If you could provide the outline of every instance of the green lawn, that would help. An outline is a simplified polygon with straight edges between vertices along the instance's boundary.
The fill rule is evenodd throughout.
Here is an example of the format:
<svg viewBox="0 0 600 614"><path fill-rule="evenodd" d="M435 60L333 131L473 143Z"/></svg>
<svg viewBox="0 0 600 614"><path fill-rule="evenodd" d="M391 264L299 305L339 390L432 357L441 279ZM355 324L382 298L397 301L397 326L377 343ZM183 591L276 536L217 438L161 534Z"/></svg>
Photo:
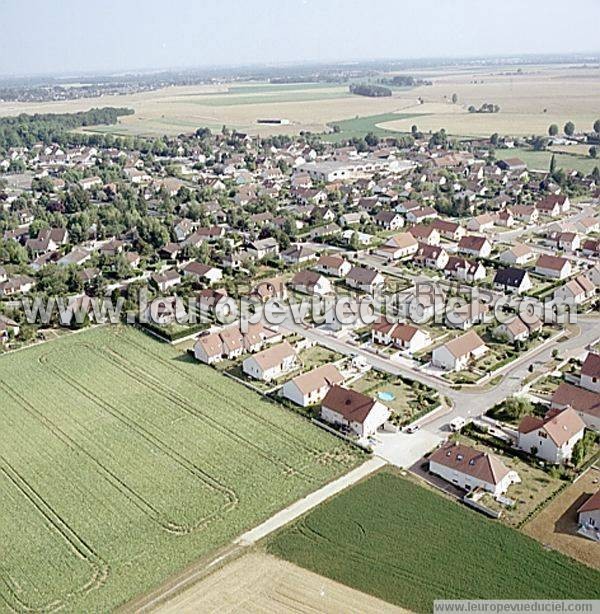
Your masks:
<svg viewBox="0 0 600 614"><path fill-rule="evenodd" d="M371 370L352 384L351 388L375 398L379 398L377 393L384 392L391 392L394 396L393 400L382 400L380 401L393 411L392 421L399 426L407 424L438 407L440 402L438 393L432 388L418 382L409 383L401 378L375 370Z"/></svg>
<svg viewBox="0 0 600 614"><path fill-rule="evenodd" d="M397 113L385 113L381 114L359 117L351 119L329 122L330 126L339 126L341 132L323 134L322 139L334 143L353 138L363 138L367 133L372 132L377 136L383 137L386 136L397 137L402 134L398 132L380 128L376 124L415 117L423 117L423 114Z"/></svg>
<svg viewBox="0 0 600 614"><path fill-rule="evenodd" d="M0 358L0 394L2 417L0 440L0 611L109 611L125 601L156 586L161 581L301 497L358 464L358 452L300 418L167 345L131 328L105 327L73 335Z"/></svg>
<svg viewBox="0 0 600 614"><path fill-rule="evenodd" d="M528 149L513 148L515 149L499 149L495 150L495 155L497 159L503 159L517 157L523 160L527 165L529 170L548 170L550 165L550 161L553 154L549 151L536 151ZM600 167L600 160L573 154L567 154L555 153L556 166L559 168L570 169L581 171L587 174L591 172L596 166Z"/></svg>
<svg viewBox="0 0 600 614"><path fill-rule="evenodd" d="M289 528L284 529L270 540L267 547L270 553L357 589L417 612L431 612L434 599L600 599L600 573L584 566L556 552L544 550L542 545L514 530L461 506L388 470L375 475L320 506Z"/></svg>

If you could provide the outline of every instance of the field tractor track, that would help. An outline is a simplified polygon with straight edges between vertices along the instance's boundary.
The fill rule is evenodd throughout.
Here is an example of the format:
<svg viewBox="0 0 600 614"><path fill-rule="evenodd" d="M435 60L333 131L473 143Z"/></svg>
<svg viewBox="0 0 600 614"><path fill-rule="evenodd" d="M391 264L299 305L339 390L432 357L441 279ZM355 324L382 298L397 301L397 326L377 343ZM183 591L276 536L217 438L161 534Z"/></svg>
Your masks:
<svg viewBox="0 0 600 614"><path fill-rule="evenodd" d="M325 450L299 442L295 434L282 428L274 428L273 424L266 418L260 415L246 404L238 402L236 405L247 415L252 419L271 429L281 440L291 444L296 448L301 449L317 459L322 457L327 454ZM169 361L153 353L145 348L140 344L130 339L124 339L125 343L131 345L148 356L151 357L170 369L175 371L187 381L196 387L203 391L207 391L219 398L223 395L209 384L191 376L179 369Z"/></svg>
<svg viewBox="0 0 600 614"><path fill-rule="evenodd" d="M105 584L110 572L110 567L68 524L35 490L1 454L0 456L0 474L4 476L36 510L43 518L45 523L54 531L59 534L67 544L73 555L87 563L93 570L91 578L85 585L69 592L61 598L41 606L32 606L23 601L7 578L10 576L2 570L0 578L10 594L13 602L10 606L16 612L53 612L63 608L73 598L99 588Z"/></svg>
<svg viewBox="0 0 600 614"><path fill-rule="evenodd" d="M0 387L31 416L69 448L87 457L96 467L99 473L104 474L104 478L126 498L133 505L151 520L160 526L164 530L171 533L182 534L189 532L187 527L180 526L163 518L161 512L142 496L133 489L115 473L101 462L83 446L78 443L49 419L37 410L28 400L4 383L0 383Z"/></svg>
<svg viewBox="0 0 600 614"><path fill-rule="evenodd" d="M195 418L199 419L219 432L252 450L262 458L273 464L281 466L288 475L298 475L309 481L315 481L319 479L292 465L284 459L271 453L235 431L217 421L191 404L175 390L164 384L139 368L132 365L130 361L118 355L112 350L106 349L104 352L94 349L97 354L123 369L127 369L136 373L138 382L164 398Z"/></svg>
<svg viewBox="0 0 600 614"><path fill-rule="evenodd" d="M212 491L221 493L228 501L221 509L199 519L194 525L185 525L169 522L170 532L178 534L187 534L206 527L211 522L220 517L225 513L230 511L238 505L239 501L238 497L234 490L224 485L195 464L184 457L162 440L136 422L132 420L114 406L90 391L58 367L50 363L46 354L40 356L40 362L48 367L53 374L101 409L117 419L129 429L140 436L148 443L158 449L175 463L201 482Z"/></svg>

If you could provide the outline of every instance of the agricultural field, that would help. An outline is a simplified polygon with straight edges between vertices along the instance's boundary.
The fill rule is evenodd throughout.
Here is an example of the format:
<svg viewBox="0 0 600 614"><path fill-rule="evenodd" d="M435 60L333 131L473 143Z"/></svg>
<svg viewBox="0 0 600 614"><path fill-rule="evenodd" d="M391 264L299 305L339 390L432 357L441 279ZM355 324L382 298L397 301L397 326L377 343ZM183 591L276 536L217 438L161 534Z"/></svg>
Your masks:
<svg viewBox="0 0 600 614"><path fill-rule="evenodd" d="M600 466L591 469L576 482L570 485L528 522L523 527L523 532L536 539L541 543L579 560L583 563L600 570L600 550L597 543L578 534L577 511L587 498L597 490L600 480Z"/></svg>
<svg viewBox="0 0 600 614"><path fill-rule="evenodd" d="M175 614L199 612L239 611L242 603L244 612L276 612L280 614L308 614L316 612L325 612L332 614L401 614L404 610L324 577L261 552L252 552L237 559L202 580L156 609L156 614Z"/></svg>
<svg viewBox="0 0 600 614"><path fill-rule="evenodd" d="M279 133L296 134L301 131L323 132L329 130L327 124L332 121L400 111L403 107L414 105L416 98L411 91L397 90L392 97L378 99L349 94L347 84L332 84L310 83L275 85L257 82L232 86L200 86L171 87L155 91L121 96L108 96L60 102L32 103L0 103L0 116L42 112L73 112L99 106L129 107L135 110L135 115L122 117L116 126L85 127L85 131L90 131L123 135L174 135L193 131L204 126L219 131L223 125L248 133L265 135ZM289 120L289 125L257 125L259 118L283 118Z"/></svg>
<svg viewBox="0 0 600 614"><path fill-rule="evenodd" d="M73 611L106 611L154 587L169 576L221 546L280 509L354 467L361 459L357 452L306 421L197 363L171 346L163 345L129 327L104 327L66 337L0 358L0 393L3 423L0 435L0 551L0 610Z"/></svg>
<svg viewBox="0 0 600 614"><path fill-rule="evenodd" d="M549 169L552 156L554 155L557 168L570 169L580 171L586 174L592 172L595 166L600 167L600 160L592 158L588 156L578 155L575 152L571 153L554 153L550 150L542 151L535 151L531 149L514 148L512 149L499 149L495 150L495 155L497 159L503 159L517 157L523 160L527 165L530 170L539 170L546 171Z"/></svg>
<svg viewBox="0 0 600 614"><path fill-rule="evenodd" d="M543 65L537 66L533 66L497 69L488 67L474 68L463 67L419 73L415 75L433 80L433 85L416 88L410 92L416 97L421 97L424 103L403 109L403 113L420 113L423 117L388 121L378 124L380 128L405 132L414 124L423 132L434 131L444 128L450 134L458 136L488 136L494 133L516 136L545 135L550 124L555 123L562 128L567 121L573 121L578 129L590 130L600 111L597 102L600 95L600 68L580 65ZM500 105L500 113L468 113L468 107L472 105L478 108L485 102ZM450 101L454 92L459 97L456 105Z"/></svg>
<svg viewBox="0 0 600 614"><path fill-rule="evenodd" d="M274 555L389 602L416 612L431 612L434 599L503 599L600 598L600 573L557 552L545 550L541 544L514 530L480 515L430 490L401 477L392 470L383 470L322 505L269 540L267 550Z"/></svg>
<svg viewBox="0 0 600 614"><path fill-rule="evenodd" d="M394 88L392 97L372 98L349 94L347 84L322 83L272 84L266 82L170 87L155 91L121 96L109 96L58 102L32 103L0 102L0 116L42 112L73 112L100 106L125 106L135 109L135 115L121 118L116 126L100 126L84 130L127 135L171 135L193 131L202 125L218 131L224 125L249 133L265 135L278 133L295 134L301 131L330 132L334 124L342 131L326 135L332 141L364 135L370 131L382 136L409 131L414 123L423 133L444 128L449 134L461 137L488 136L495 132L502 135L523 136L547 134L548 125L555 123L560 127L572 120L578 129L589 130L600 112L597 102L600 96L600 68L571 65L534 65L520 68L458 67L412 72L414 77L431 79L434 85L409 88ZM500 113L468 113L469 105L478 107L485 102L500 105ZM257 125L257 118L288 118L289 125ZM459 97L456 104L450 102L454 93ZM583 163L586 158L566 155Z"/></svg>

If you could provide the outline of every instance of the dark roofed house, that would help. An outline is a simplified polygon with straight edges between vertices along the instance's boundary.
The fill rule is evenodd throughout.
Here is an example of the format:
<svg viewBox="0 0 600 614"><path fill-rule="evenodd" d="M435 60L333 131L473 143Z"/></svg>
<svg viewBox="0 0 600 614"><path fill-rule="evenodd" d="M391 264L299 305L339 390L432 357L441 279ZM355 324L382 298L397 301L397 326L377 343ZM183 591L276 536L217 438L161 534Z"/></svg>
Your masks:
<svg viewBox="0 0 600 614"><path fill-rule="evenodd" d="M532 283L526 270L520 269L513 267L507 267L509 268L498 269L494 278L493 283L495 288L508 292L512 292L521 293L526 292L531 289Z"/></svg>
<svg viewBox="0 0 600 614"><path fill-rule="evenodd" d="M359 392L342 387L334 384L329 390L322 402L320 415L323 420L332 424L346 428L361 437L368 437L377 431L388 419L390 415L389 409L379 402Z"/></svg>

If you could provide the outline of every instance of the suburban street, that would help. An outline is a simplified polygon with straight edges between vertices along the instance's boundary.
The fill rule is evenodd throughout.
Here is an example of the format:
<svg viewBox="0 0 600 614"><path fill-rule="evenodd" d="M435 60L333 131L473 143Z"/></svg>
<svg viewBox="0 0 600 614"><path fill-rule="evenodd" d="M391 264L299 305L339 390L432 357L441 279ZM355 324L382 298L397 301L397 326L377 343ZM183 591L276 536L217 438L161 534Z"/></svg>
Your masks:
<svg viewBox="0 0 600 614"><path fill-rule="evenodd" d="M528 365L533 364L535 369L539 370L552 359L552 352L556 347L563 358L580 356L587 346L600 337L600 316L580 316L576 330L570 338L539 346L522 355L501 370L502 381L495 385L465 385L459 390L443 382L439 378L382 357L315 328L301 326L288 319L285 327L343 355L361 356L374 368L396 375L401 375L431 386L452 403L451 409L443 407L415 422L421 428L413 434L402 433L377 433L374 453L392 464L406 468L410 466L449 435L448 423L459 416L469 420L482 416L487 410L508 397L519 392L523 387L523 382L530 374Z"/></svg>

